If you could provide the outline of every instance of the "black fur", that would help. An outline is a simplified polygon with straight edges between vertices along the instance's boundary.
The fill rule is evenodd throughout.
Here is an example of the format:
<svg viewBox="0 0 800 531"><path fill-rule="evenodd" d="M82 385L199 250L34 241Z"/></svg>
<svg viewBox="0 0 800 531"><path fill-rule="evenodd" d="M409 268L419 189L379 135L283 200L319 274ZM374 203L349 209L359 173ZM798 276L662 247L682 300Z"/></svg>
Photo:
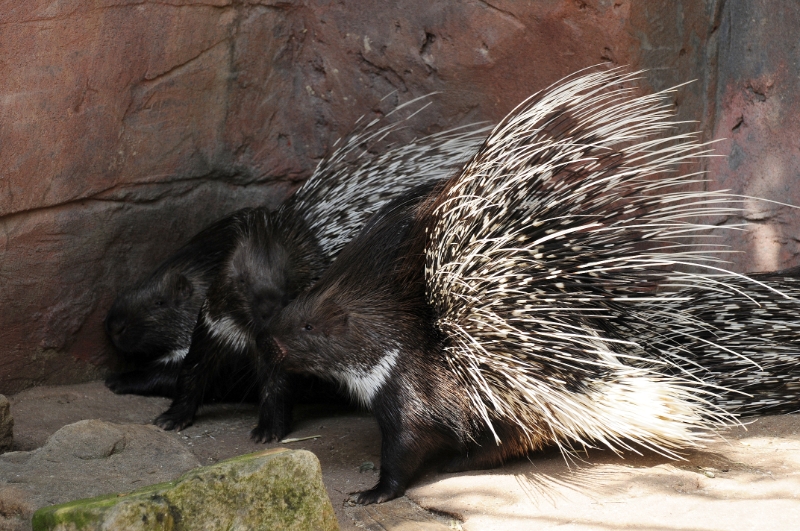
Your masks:
<svg viewBox="0 0 800 531"><path fill-rule="evenodd" d="M116 393L174 397L182 359L173 352L188 349L199 311L206 297L206 292L235 243L235 235L240 232L243 221L252 214L266 209L248 209L241 210L214 223L199 233L161 264L142 282L118 295L107 315L104 323L106 332L117 352L133 370L109 376L105 384ZM252 383L228 390L226 385L218 386L214 397L238 400L247 397L235 389L252 387Z"/></svg>
<svg viewBox="0 0 800 531"><path fill-rule="evenodd" d="M276 366L272 356L254 354L255 343L259 333L272 316L301 290L308 288L348 241L380 207L392 198L414 187L445 178L459 169L471 150L483 138L484 128L459 128L386 150L387 142L398 124L372 119L360 126L319 163L310 179L289 198L263 227L262 236L255 232L237 237L237 250L209 291L192 337L192 344L177 382L177 391L173 405L154 422L167 429L185 426L192 422L194 415L219 367L228 357L251 360L260 390L261 413L258 427L251 433L257 441L283 437L290 424L291 402L310 385L308 381L296 383Z"/></svg>
<svg viewBox="0 0 800 531"><path fill-rule="evenodd" d="M255 379L260 406L258 426L250 434L255 441L262 442L283 438L289 430L294 399L313 399L331 396L327 389L305 378L290 377L273 363L269 356L257 356L254 348L256 335L267 325L274 315L317 277L327 264L313 237L302 222L276 213L253 211L242 223L240 232L236 235L234 248L209 289L194 330L190 348L177 380L177 392L171 407L154 421L164 429L182 429L191 423L208 390L230 365L247 366Z"/></svg>

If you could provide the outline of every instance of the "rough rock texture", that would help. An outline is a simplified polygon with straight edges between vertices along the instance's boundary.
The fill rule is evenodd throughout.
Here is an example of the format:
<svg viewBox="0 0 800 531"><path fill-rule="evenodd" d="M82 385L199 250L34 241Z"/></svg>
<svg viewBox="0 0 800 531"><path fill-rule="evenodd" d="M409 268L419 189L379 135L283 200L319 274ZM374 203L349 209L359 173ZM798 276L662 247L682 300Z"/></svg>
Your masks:
<svg viewBox="0 0 800 531"><path fill-rule="evenodd" d="M29 529L32 512L39 507L112 492L125 492L149 484L171 480L181 473L200 465L196 457L172 437L152 425L122 425L96 420L84 420L63 427L51 436L43 447L29 452L10 452L0 456L0 509L0 529Z"/></svg>
<svg viewBox="0 0 800 531"><path fill-rule="evenodd" d="M323 479L342 530L351 531L380 528L374 511L364 514L358 507L343 503L351 492L371 487L378 476L372 471L361 472L361 465L367 461L378 463L380 450L380 434L375 420L368 414L335 405L314 405L295 408L293 425L297 428L297 437L320 436L287 444L273 443L266 445L253 442L248 435L257 422L257 406L253 404L216 404L202 407L194 424L180 432L162 432L192 453L205 466L243 454L256 452L269 448L305 449L314 453L322 464ZM33 449L41 446L60 429L79 420L96 418L117 424L134 424L149 423L170 404L170 399L114 394L105 387L101 381L64 386L43 386L30 389L9 397L15 414L15 449ZM420 521L439 522L438 518L417 508L410 517L422 531ZM3 505L27 499L0 489L0 515ZM133 488L150 484L144 463L138 471L140 481ZM31 512L40 507L33 505L27 512L29 525ZM50 489L58 489L62 484L55 484ZM401 512L394 507L395 518ZM82 463L73 461L73 465L81 467ZM0 531L5 531L1 517ZM181 475L176 472L171 480Z"/></svg>
<svg viewBox="0 0 800 531"><path fill-rule="evenodd" d="M0 392L10 394L35 384L83 381L100 375L110 352L100 324L117 290L135 281L208 222L239 207L262 203L276 205L362 114L378 115L407 100L436 90L441 93L403 134L418 135L477 120L498 120L524 97L578 69L603 62L652 69L645 74L644 90L659 89L696 78L675 95L678 118L696 121L706 140L725 138L717 152L730 157L708 162L713 188L730 188L798 204L798 115L798 48L795 44L800 5L772 0L748 2L701 1L559 0L526 3L509 0L448 2L363 0L331 1L203 0L0 1L0 49L4 49L0 93L0 267ZM728 240L753 254L733 257L738 270L767 269L794 263L798 217L778 208L748 205L755 231Z"/></svg>
<svg viewBox="0 0 800 531"><path fill-rule="evenodd" d="M13 432L14 420L10 410L10 402L4 395L0 395L0 454L11 449L13 444Z"/></svg>
<svg viewBox="0 0 800 531"><path fill-rule="evenodd" d="M86 500L80 500L38 510L32 518L34 531L123 529L128 530L246 530L333 531L339 529L330 500L323 485L319 461L311 452L270 449L258 453L241 456L214 465L193 470L172 482L151 486L126 494L117 494Z"/></svg>
<svg viewBox="0 0 800 531"><path fill-rule="evenodd" d="M800 3L759 0L751 2L727 2L719 25L718 73L713 95L709 102L713 119L713 138L722 140L715 146L716 154L724 155L709 162L709 170L716 188L728 188L737 192L793 205L800 205L800 101L800 49L797 45L797 31L800 26ZM728 223L748 222L748 232L738 234L729 232L728 242L745 254L732 258L740 271L771 270L797 264L800 251L800 216L796 209L750 201L746 205L745 219L730 219Z"/></svg>
<svg viewBox="0 0 800 531"><path fill-rule="evenodd" d="M100 382L93 382L68 386L41 386L28 389L9 398L15 418L15 433L13 449L17 451L30 451L44 446L53 434L64 426L84 420L91 419L115 423L136 424L148 424L170 404L170 400L165 398L151 398L134 395L117 395L111 392Z"/></svg>

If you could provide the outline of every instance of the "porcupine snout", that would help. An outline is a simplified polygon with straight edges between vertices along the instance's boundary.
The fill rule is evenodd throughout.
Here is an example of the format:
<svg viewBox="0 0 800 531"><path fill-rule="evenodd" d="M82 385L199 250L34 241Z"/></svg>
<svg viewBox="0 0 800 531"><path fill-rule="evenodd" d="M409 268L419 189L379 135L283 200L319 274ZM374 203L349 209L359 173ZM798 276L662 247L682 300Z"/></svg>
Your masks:
<svg viewBox="0 0 800 531"><path fill-rule="evenodd" d="M271 339L264 340L267 341L271 340L274 346L277 353L277 357L278 361L283 361L286 357L287 353L287 349L285 345L278 339L274 337L269 338ZM261 343L258 345L260 346L263 344ZM265 347L268 345L264 345Z"/></svg>

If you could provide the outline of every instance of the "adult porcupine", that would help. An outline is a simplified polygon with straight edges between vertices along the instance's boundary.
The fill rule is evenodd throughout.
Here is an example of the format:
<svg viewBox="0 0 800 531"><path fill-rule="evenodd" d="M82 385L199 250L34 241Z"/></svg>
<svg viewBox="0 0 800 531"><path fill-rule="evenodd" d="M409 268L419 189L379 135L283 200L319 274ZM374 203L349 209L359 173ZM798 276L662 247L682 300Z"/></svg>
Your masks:
<svg viewBox="0 0 800 531"><path fill-rule="evenodd" d="M191 423L202 400L204 391L217 373L217 367L231 359L245 359L255 363L260 395L259 422L251 435L257 442L282 438L289 430L294 389L306 389L308 382L292 382L265 357L256 355L255 340L257 333L275 313L315 280L344 245L384 203L399 194L442 178L458 170L485 135L485 128L466 127L435 134L392 149L380 155L366 156L361 147L384 139L396 125L378 128L376 120L350 139L330 157L322 162L307 183L277 211L268 215L253 215L236 239L236 245L209 290L194 331L191 345L178 380L178 390L171 407L154 421L164 429L181 428Z"/></svg>
<svg viewBox="0 0 800 531"><path fill-rule="evenodd" d="M118 294L107 315L104 323L106 332L117 351L135 369L107 377L106 384L115 393L128 393L173 397L182 361L190 346L192 331L209 286L216 277L224 259L234 247L235 237L246 217L259 210L243 209L221 219L201 231L164 261L146 278L138 284ZM240 389L253 388L244 380L240 386L222 385L220 389L235 392L231 399L243 398L235 393ZM248 378L245 373L234 378Z"/></svg>
<svg viewBox="0 0 800 531"><path fill-rule="evenodd" d="M676 449L701 442L711 429L729 418L706 401L706 391L693 380L664 372L664 355L652 357L632 341L621 341L606 332L618 312L652 296L652 286L667 277L679 279L701 291L715 286L703 273L681 273L673 266L691 264L718 273L714 260L704 260L687 241L699 238L706 228L691 221L700 215L738 211L731 204L739 199L722 193L683 191L698 178L672 171L676 165L705 152L689 135L659 138L674 126L662 94L634 97L624 84L636 76L615 70L569 78L524 102L498 125L461 173L453 177L417 207L393 206L353 240L312 289L296 298L273 321L269 330L285 369L336 381L375 412L382 434L380 481L357 497L359 503L381 502L400 495L425 461L438 454L450 454L447 470L489 467L553 443L562 449L597 444L617 450L642 446L673 456Z"/></svg>

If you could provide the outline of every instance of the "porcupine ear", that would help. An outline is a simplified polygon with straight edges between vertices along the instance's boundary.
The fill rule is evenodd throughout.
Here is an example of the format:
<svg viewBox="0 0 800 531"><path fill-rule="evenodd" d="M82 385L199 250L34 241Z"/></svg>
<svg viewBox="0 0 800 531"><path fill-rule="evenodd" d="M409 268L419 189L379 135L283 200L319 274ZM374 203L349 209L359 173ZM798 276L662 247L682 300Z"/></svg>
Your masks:
<svg viewBox="0 0 800 531"><path fill-rule="evenodd" d="M325 318L322 324L322 332L326 337L330 337L332 335L339 335L347 331L349 320L349 312L339 304L331 302L325 309Z"/></svg>

